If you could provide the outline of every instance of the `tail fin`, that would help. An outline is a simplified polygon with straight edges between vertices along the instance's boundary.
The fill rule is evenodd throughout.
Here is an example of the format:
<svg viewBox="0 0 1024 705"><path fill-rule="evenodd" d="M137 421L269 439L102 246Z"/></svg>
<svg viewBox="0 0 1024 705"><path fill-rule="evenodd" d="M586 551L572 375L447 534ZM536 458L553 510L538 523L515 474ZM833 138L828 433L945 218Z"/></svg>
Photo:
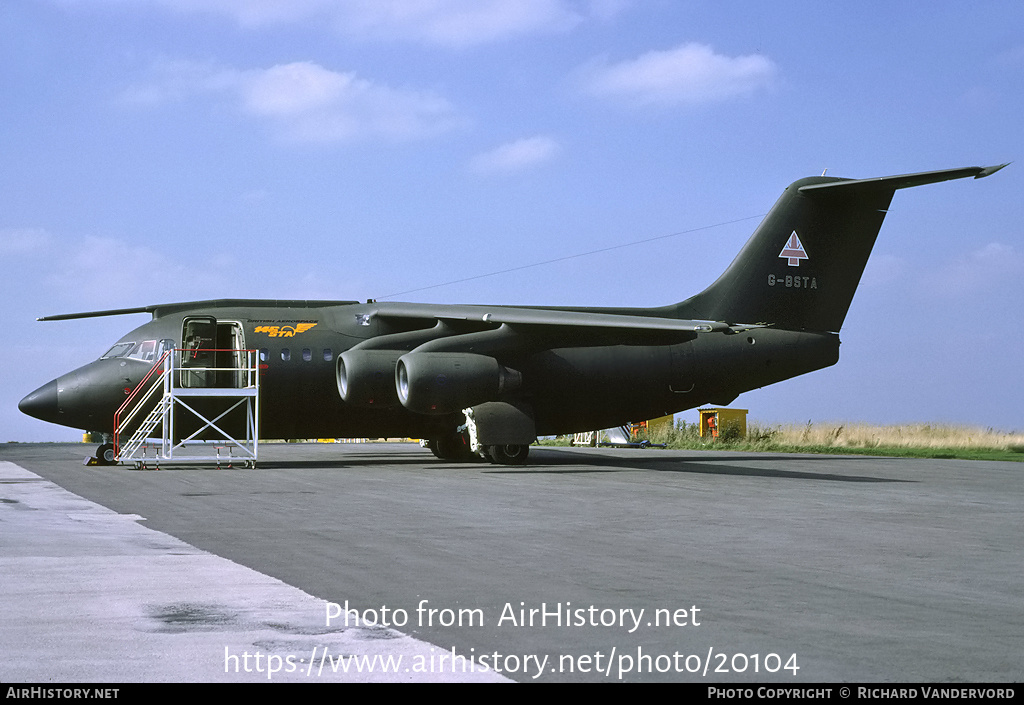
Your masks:
<svg viewBox="0 0 1024 705"><path fill-rule="evenodd" d="M706 290L674 307L674 313L682 318L753 324L762 323L793 330L838 331L842 325L895 190L970 176L982 179L1006 166L972 167L862 180L816 177L800 179L789 186L726 271Z"/></svg>

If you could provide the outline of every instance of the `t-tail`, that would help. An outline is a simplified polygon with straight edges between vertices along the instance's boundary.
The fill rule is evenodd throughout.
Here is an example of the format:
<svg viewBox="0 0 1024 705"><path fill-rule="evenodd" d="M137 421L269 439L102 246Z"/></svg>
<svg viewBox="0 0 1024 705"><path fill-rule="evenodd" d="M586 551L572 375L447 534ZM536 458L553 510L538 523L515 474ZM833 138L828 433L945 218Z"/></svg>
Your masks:
<svg viewBox="0 0 1024 705"><path fill-rule="evenodd" d="M763 324L790 330L826 331L839 332L895 190L966 177L983 178L1003 168L1006 164L992 167L972 167L858 180L822 176L800 179L789 186L726 271L705 291L671 308L679 318L722 321L732 324Z"/></svg>

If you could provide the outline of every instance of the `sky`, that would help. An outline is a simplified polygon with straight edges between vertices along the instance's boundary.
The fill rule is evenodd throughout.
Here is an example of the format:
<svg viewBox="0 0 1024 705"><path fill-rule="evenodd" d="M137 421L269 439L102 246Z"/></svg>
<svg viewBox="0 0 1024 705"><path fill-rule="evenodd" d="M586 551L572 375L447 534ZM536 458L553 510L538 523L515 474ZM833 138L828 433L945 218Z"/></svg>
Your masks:
<svg viewBox="0 0 1024 705"><path fill-rule="evenodd" d="M17 411L17 401L40 385L99 356L147 315L37 323L37 316L213 298L376 299L420 302L588 306L655 306L682 301L719 276L789 182L813 174L860 178L1021 160L1024 147L1024 6L1019 0L849 3L652 0L6 0L0 4L0 320L0 441L75 440L81 433L32 419ZM743 395L735 403L759 423L849 422L974 424L1007 431L1024 429L1024 162L986 179L957 181L898 191L842 331L841 361L832 368Z"/></svg>

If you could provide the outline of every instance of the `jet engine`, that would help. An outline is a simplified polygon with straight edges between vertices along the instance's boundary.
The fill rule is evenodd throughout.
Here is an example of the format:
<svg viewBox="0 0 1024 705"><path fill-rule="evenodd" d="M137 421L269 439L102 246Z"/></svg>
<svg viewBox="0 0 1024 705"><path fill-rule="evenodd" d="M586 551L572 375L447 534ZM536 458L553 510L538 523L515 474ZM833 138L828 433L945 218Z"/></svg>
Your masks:
<svg viewBox="0 0 1024 705"><path fill-rule="evenodd" d="M407 409L417 413L437 415L457 412L480 403L496 400L504 394L521 387L521 374L517 371L504 367L494 358L470 353L424 352L412 352L404 355L398 360L395 377L398 398Z"/></svg>
<svg viewBox="0 0 1024 705"><path fill-rule="evenodd" d="M350 350L339 355L337 363L337 383L340 396L348 404L364 407L392 407L398 405L395 383L395 370L397 363L403 352L392 350Z"/></svg>

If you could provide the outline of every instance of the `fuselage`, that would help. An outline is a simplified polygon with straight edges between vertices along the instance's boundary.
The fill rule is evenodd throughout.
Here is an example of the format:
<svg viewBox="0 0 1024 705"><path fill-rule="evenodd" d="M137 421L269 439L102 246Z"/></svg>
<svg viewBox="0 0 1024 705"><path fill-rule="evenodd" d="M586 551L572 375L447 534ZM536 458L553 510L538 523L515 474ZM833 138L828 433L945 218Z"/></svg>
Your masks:
<svg viewBox="0 0 1024 705"><path fill-rule="evenodd" d="M327 306L227 306L165 313L125 335L104 356L39 388L21 402L22 411L43 420L90 431L113 433L115 411L147 375L165 349L256 349L260 371L260 437L266 439L334 437L430 437L449 432L459 423L458 415L417 413L402 406L394 396L356 405L343 401L338 384L338 356L358 345L372 345L373 339L400 339L405 332L418 341L453 336L452 329L440 330L426 307L423 318L394 319L378 314L390 304L352 303ZM838 335L760 328L734 334L701 335L675 344L600 344L581 333L579 343L564 335L558 340L515 345L494 355L521 375L522 383L514 395L532 406L538 435L553 435L609 427L632 421L658 417L709 403L726 404L743 392L834 364L838 359ZM451 316L451 307L437 306L438 316Z"/></svg>

